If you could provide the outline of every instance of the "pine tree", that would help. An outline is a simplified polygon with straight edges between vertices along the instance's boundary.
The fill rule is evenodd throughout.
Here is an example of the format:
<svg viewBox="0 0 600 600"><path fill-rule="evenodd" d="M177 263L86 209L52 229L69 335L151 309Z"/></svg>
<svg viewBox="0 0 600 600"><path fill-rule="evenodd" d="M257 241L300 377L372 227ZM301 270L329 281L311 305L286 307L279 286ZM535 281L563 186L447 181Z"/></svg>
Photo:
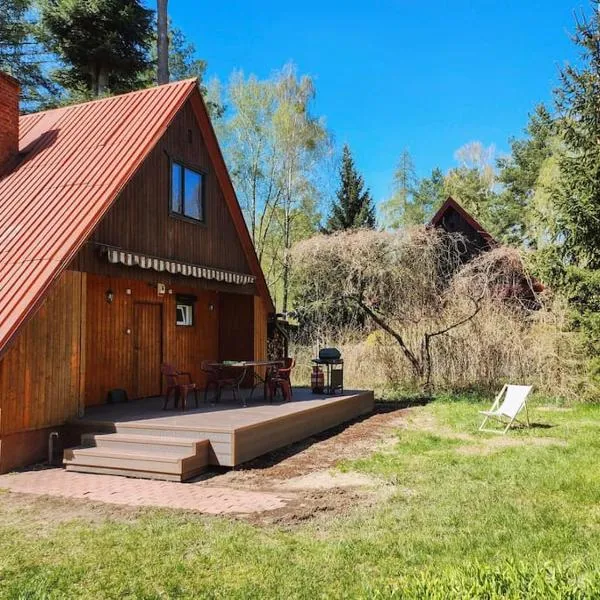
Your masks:
<svg viewBox="0 0 600 600"><path fill-rule="evenodd" d="M342 230L364 228L374 228L376 222L374 205L369 190L364 188L364 181L357 171L348 144L343 147L342 162L340 169L340 187L336 193L337 201L333 203L331 213L328 220L326 229L329 233Z"/></svg>
<svg viewBox="0 0 600 600"><path fill-rule="evenodd" d="M553 287L562 289L574 310L573 321L577 328L584 333L590 358L590 373L600 384L600 243L600 90L600 1L594 0L592 4L592 16L578 19L573 40L580 50L580 66L567 66L561 72L561 84L556 93L556 104L560 115L558 121L559 134L564 148L559 161L560 177L554 197L557 216L557 229L558 253L553 247L545 250L547 280ZM558 254L559 260L551 261Z"/></svg>
<svg viewBox="0 0 600 600"><path fill-rule="evenodd" d="M546 106L541 103L530 116L525 131L526 136L522 139L511 139L511 155L498 158L497 165L499 170L498 181L504 186L499 198L507 224L503 241L515 244L522 244L528 247L540 248L553 239L553 211L551 196L558 170L559 145L554 118Z"/></svg>
<svg viewBox="0 0 600 600"><path fill-rule="evenodd" d="M414 163L408 150L405 149L401 155L394 176L393 192L392 197L383 203L381 207L385 226L391 229L398 229L404 225L415 224L420 221L419 216L415 214L414 195L417 185L417 178Z"/></svg>
<svg viewBox="0 0 600 600"><path fill-rule="evenodd" d="M573 41L581 49L581 67L567 66L561 71L561 84L556 94L557 107L561 115L559 127L566 150L560 162L561 180L556 197L556 203L559 213L558 222L563 241L562 252L567 263L590 269L600 269L600 169L600 67L600 3L596 0L592 2L593 14L589 19L583 17L577 21Z"/></svg>
<svg viewBox="0 0 600 600"><path fill-rule="evenodd" d="M417 224L427 224L444 202L446 198L444 187L444 175L441 168L437 167L432 170L430 177L421 179L414 193L414 207L412 211L413 216L413 222Z"/></svg>
<svg viewBox="0 0 600 600"><path fill-rule="evenodd" d="M396 229L413 225L422 225L428 222L445 199L444 190L444 176L440 168L434 168L429 178L418 179L412 158L408 150L403 150L394 177L394 187L392 197L382 204L382 210L384 226L391 229Z"/></svg>
<svg viewBox="0 0 600 600"><path fill-rule="evenodd" d="M55 71L54 78L68 91L95 96L128 91L144 86L144 74L150 66L150 48L153 36L153 11L145 8L139 0L41 0L41 24L44 31L48 48L59 56L64 66Z"/></svg>
<svg viewBox="0 0 600 600"><path fill-rule="evenodd" d="M0 0L0 70L7 72L17 79L21 86L21 94L22 106L27 110L35 109L37 105L47 93L55 92L54 87L41 68L44 57L44 52L36 37L36 25L31 16L32 0Z"/></svg>

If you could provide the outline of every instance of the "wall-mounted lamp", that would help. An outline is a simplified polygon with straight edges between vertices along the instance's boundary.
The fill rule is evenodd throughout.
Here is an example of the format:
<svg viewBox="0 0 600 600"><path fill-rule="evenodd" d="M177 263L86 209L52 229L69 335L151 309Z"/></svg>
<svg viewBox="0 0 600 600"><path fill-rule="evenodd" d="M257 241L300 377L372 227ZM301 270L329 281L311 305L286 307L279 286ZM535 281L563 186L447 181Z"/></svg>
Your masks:
<svg viewBox="0 0 600 600"><path fill-rule="evenodd" d="M214 311L214 304L210 303L208 306L209 311Z"/></svg>
<svg viewBox="0 0 600 600"><path fill-rule="evenodd" d="M107 303L112 304L112 303L114 299L114 292L111 290L113 289L108 289L105 293L105 298L107 302Z"/></svg>
<svg viewBox="0 0 600 600"><path fill-rule="evenodd" d="M127 295L131 295L132 294L132 290L129 288L128 287L125 291L126 296Z"/></svg>

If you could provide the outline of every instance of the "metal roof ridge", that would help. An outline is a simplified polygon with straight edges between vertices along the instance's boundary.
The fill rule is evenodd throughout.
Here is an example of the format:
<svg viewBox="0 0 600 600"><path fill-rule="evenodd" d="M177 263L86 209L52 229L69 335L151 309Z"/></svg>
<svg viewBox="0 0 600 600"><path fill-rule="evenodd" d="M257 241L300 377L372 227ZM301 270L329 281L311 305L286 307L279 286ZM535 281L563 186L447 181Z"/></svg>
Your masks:
<svg viewBox="0 0 600 600"><path fill-rule="evenodd" d="M187 84L189 85L198 83L198 78L194 77L181 80L175 81L160 85L156 85L141 89L105 97L48 109L22 115L19 116L19 121L31 119L35 117L39 118L54 112L71 110L83 106L87 106L91 104L98 104L133 96L133 95L154 93L156 90L160 90L169 87L175 87L179 86L183 87Z"/></svg>

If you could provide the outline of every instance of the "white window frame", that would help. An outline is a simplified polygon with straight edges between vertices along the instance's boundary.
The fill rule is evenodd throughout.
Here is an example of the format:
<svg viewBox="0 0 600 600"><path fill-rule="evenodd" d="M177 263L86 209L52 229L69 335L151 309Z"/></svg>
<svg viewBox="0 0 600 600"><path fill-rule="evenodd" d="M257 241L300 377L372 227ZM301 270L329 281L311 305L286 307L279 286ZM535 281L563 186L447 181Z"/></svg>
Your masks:
<svg viewBox="0 0 600 600"><path fill-rule="evenodd" d="M193 326L193 303L181 302L177 302L176 307L176 326ZM180 311L182 311L182 317L184 318L180 319Z"/></svg>

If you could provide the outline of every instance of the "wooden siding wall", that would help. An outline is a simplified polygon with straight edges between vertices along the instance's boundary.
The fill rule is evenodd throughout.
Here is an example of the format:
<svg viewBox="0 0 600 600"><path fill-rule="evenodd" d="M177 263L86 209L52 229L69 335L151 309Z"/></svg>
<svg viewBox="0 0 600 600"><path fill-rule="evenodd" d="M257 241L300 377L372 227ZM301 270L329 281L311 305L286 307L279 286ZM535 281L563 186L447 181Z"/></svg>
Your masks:
<svg viewBox="0 0 600 600"><path fill-rule="evenodd" d="M163 137L125 188L89 240L151 255L245 273L251 273L235 227L212 165L189 101L175 118ZM205 174L205 224L196 223L170 215L170 159L187 164ZM99 259L93 245L88 242L74 262L74 268L109 275L114 275L113 266ZM254 292L254 286L250 286L250 293Z"/></svg>
<svg viewBox="0 0 600 600"><path fill-rule="evenodd" d="M125 388L131 398L137 395L135 345L136 338L134 309L136 303L153 303L162 305L162 361L174 364L178 369L190 372L195 382L203 385L204 379L200 368L202 360L217 360L218 354L219 293L212 291L201 291L183 288L173 289L173 293L158 297L156 287L140 281L92 275L88 275L87 309L88 321L88 339L86 361L87 379L85 389L85 404L90 405L104 403L108 390L116 388ZM194 294L197 298L194 308L194 325L190 327L176 326L176 294ZM113 290L114 300L110 305L106 300L106 290ZM128 288L132 294L125 293Z"/></svg>
<svg viewBox="0 0 600 600"><path fill-rule="evenodd" d="M254 356L254 301L253 297L229 294L220 294L219 352L220 360L252 360Z"/></svg>
<svg viewBox="0 0 600 600"><path fill-rule="evenodd" d="M0 362L0 434L39 429L60 424L66 420L77 415L82 395L83 370L82 357L84 336L85 274L66 270L48 295L43 305L24 327L13 344Z"/></svg>

